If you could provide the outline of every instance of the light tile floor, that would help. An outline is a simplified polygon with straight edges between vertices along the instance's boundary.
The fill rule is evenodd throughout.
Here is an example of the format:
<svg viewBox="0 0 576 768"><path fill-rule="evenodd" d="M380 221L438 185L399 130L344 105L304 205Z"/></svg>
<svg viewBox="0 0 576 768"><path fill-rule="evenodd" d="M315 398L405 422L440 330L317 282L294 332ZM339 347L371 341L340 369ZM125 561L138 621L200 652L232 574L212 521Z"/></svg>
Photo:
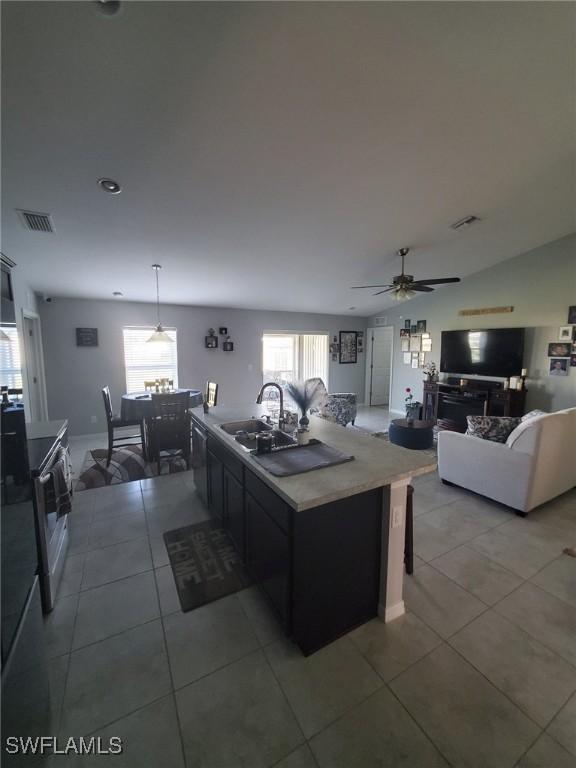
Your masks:
<svg viewBox="0 0 576 768"><path fill-rule="evenodd" d="M256 586L186 614L181 613L161 532L207 518L189 472L76 494L71 527L71 549L55 611L46 619L46 634L52 659L55 729L61 737L86 735L123 737L126 752L120 757L51 757L49 765L185 768L356 768L456 766L569 768L576 765L576 560L562 554L562 547L576 545L576 490L522 519L502 507L455 488L442 486L435 474L415 481L415 573L404 581L408 613L388 626L375 619L306 659L283 637Z"/></svg>

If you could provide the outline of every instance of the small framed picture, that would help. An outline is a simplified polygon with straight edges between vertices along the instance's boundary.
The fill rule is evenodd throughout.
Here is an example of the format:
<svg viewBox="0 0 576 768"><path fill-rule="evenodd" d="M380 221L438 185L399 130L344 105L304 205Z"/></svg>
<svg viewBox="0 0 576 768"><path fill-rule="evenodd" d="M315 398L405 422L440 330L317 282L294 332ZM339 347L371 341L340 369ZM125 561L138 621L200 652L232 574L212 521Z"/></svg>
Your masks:
<svg viewBox="0 0 576 768"><path fill-rule="evenodd" d="M417 326L418 325L413 324L411 327L410 331L411 335L414 335L418 333Z"/></svg>
<svg viewBox="0 0 576 768"><path fill-rule="evenodd" d="M569 306L567 323L576 325L576 305L571 305L573 306Z"/></svg>
<svg viewBox="0 0 576 768"><path fill-rule="evenodd" d="M409 342L410 345L409 348L411 352L420 352L421 350L421 340L420 336L411 336Z"/></svg>
<svg viewBox="0 0 576 768"><path fill-rule="evenodd" d="M572 351L572 343L561 343L555 342L548 345L548 357L569 357Z"/></svg>
<svg viewBox="0 0 576 768"><path fill-rule="evenodd" d="M364 333L365 332L362 331L358 332L357 341L357 350L358 354L360 354L364 352Z"/></svg>
<svg viewBox="0 0 576 768"><path fill-rule="evenodd" d="M422 333L426 332L426 320L418 320L417 323L417 331L418 333Z"/></svg>
<svg viewBox="0 0 576 768"><path fill-rule="evenodd" d="M419 368L418 367L419 359L419 354L417 353L412 353L411 367L415 369Z"/></svg>
<svg viewBox="0 0 576 768"><path fill-rule="evenodd" d="M572 354L571 353L570 362L570 366L572 367L576 367L576 353Z"/></svg>
<svg viewBox="0 0 576 768"><path fill-rule="evenodd" d="M426 338L422 337L421 348L422 352L431 352L432 350L432 342L431 338Z"/></svg>
<svg viewBox="0 0 576 768"><path fill-rule="evenodd" d="M339 352L339 344L335 341L331 342L329 346L330 352L333 355L337 355Z"/></svg>
<svg viewBox="0 0 576 768"><path fill-rule="evenodd" d="M411 320L409 319L405 319L404 324L404 329L410 331L411 325Z"/></svg>
<svg viewBox="0 0 576 768"><path fill-rule="evenodd" d="M405 329L400 329L400 336L401 338L406 337L410 337L410 329L409 329L403 328Z"/></svg>
<svg viewBox="0 0 576 768"><path fill-rule="evenodd" d="M570 325L560 327L559 332L559 341L572 341L573 335L573 327Z"/></svg>
<svg viewBox="0 0 576 768"><path fill-rule="evenodd" d="M404 352L409 352L410 346L410 339L407 337L403 337L405 338L401 338L400 343L401 341L401 351Z"/></svg>
<svg viewBox="0 0 576 768"><path fill-rule="evenodd" d="M403 363L409 365L410 365L412 357L410 352L404 352L403 355Z"/></svg>
<svg viewBox="0 0 576 768"><path fill-rule="evenodd" d="M98 347L98 328L88 328L84 327L82 328L76 328L76 345L79 347Z"/></svg>
<svg viewBox="0 0 576 768"><path fill-rule="evenodd" d="M569 372L569 365L571 362L571 358L550 358L549 367L549 376L567 376Z"/></svg>
<svg viewBox="0 0 576 768"><path fill-rule="evenodd" d="M219 327L219 334L221 335L228 336L228 331L227 327Z"/></svg>
<svg viewBox="0 0 576 768"><path fill-rule="evenodd" d="M418 361L419 367L423 367L425 364L425 352L420 352L418 357Z"/></svg>

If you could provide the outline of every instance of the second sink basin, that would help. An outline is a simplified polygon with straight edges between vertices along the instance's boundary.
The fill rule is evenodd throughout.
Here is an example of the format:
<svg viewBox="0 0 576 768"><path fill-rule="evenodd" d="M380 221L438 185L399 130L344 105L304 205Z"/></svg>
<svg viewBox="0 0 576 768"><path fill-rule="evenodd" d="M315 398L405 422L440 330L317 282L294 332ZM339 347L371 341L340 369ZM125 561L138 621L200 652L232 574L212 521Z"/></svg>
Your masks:
<svg viewBox="0 0 576 768"><path fill-rule="evenodd" d="M264 431L269 431L273 429L273 426L260 419L253 418L245 420L223 423L220 426L222 430L231 435L236 435L237 432L245 432L252 433Z"/></svg>
<svg viewBox="0 0 576 768"><path fill-rule="evenodd" d="M277 448L292 446L296 444L294 438L278 429L267 430L272 437L274 447ZM256 449L257 445L256 435L252 434L247 434L245 435L237 435L236 440L245 450L252 451Z"/></svg>

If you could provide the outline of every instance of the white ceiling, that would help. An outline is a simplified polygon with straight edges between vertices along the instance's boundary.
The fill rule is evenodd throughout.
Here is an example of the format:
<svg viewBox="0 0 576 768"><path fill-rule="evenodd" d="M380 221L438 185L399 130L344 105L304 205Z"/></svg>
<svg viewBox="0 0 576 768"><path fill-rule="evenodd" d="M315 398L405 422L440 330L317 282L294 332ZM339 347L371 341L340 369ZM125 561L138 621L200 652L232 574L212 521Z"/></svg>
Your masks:
<svg viewBox="0 0 576 768"><path fill-rule="evenodd" d="M302 3L128 2L117 17L102 17L91 2L3 2L4 109L3 248L36 290L55 296L105 297L120 289L128 300L154 300L152 262L162 263L161 300L173 303L314 311L368 315L382 310L392 300L349 288L353 283L386 282L400 270L394 251L405 244L413 247L406 270L420 278L470 274L575 230L574 96L575 4L518 2ZM18 207L52 213L56 235L26 232L15 212ZM95 182L104 175L119 180L124 190L118 197L104 194ZM448 225L471 212L483 221L466 231L453 232Z"/></svg>

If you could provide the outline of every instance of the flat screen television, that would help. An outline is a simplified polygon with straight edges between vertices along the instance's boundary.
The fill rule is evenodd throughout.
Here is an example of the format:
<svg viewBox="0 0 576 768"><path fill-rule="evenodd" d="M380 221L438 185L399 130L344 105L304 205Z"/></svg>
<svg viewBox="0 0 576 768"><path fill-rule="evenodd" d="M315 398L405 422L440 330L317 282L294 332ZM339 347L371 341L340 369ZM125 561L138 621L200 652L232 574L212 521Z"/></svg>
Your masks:
<svg viewBox="0 0 576 768"><path fill-rule="evenodd" d="M506 377L520 375L523 366L524 328L501 328L499 329L464 330L443 331L441 335L441 351L440 370L445 373L470 374L497 377Z"/></svg>

